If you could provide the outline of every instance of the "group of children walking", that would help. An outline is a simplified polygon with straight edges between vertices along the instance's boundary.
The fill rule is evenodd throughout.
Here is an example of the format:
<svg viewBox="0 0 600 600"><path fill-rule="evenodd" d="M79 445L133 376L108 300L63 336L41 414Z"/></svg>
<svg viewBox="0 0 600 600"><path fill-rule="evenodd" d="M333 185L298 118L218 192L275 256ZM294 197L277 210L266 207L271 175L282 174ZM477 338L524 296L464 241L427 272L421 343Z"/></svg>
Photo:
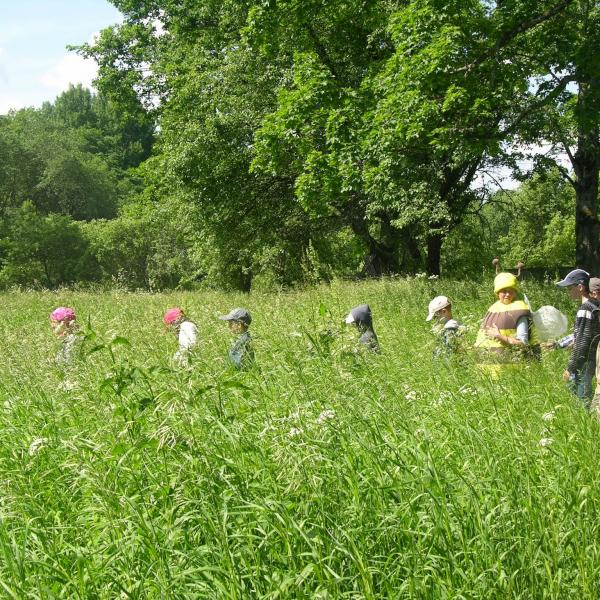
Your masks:
<svg viewBox="0 0 600 600"><path fill-rule="evenodd" d="M494 292L498 299L488 310L483 320L474 345L480 361L485 364L501 364L539 357L541 347L552 348L572 348L571 356L563 375L570 388L586 407L600 418L600 278L592 277L582 269L574 269L556 285L567 289L570 297L580 303L575 318L572 334L555 341L541 343L534 322L535 316L526 299L521 297L517 278L512 273L499 273L494 279ZM438 334L438 344L434 356L447 356L455 352L458 346L458 337L464 328L453 318L451 301L445 296L438 296L429 303L428 321L435 319L434 333ZM596 390L592 393L592 381L596 375Z"/></svg>
<svg viewBox="0 0 600 600"><path fill-rule="evenodd" d="M233 367L239 370L246 369L254 363L254 353L251 337L248 329L252 320L250 312L243 308L235 308L227 314L219 317L222 321L227 321L230 329L236 336L228 354L228 360ZM62 343L56 358L57 362L64 365L71 363L80 354L82 337L77 324L75 311L68 307L58 307L50 313L50 324L55 335L61 339ZM163 317L163 324L168 330L177 336L179 347L173 357L173 361L177 366L186 367L190 365L191 354L198 343L198 326L188 318L181 307L174 307L166 311Z"/></svg>
<svg viewBox="0 0 600 600"><path fill-rule="evenodd" d="M541 344L534 322L535 316L526 299L520 294L518 279L511 273L499 273L494 280L494 290L497 300L488 310L481 324L474 346L477 352L478 362L488 365L500 365L526 359L539 358L541 345L547 348L561 348L572 347L572 353L563 377L575 394L584 402L585 406L600 416L600 297L600 278L590 278L590 274L581 269L575 269L556 285L567 289L571 298L580 302L572 334L559 340ZM466 328L453 317L452 303L447 296L440 295L432 299L428 307L427 321L434 321L433 329L438 341L434 353L434 358L448 358L460 349L460 337ZM252 321L249 311L243 308L236 308L219 318L227 322L235 338L228 354L229 363L238 370L248 369L254 362L255 358L249 327ZM179 306L166 311L163 318L164 326L178 337L179 347L172 360L179 366L189 366L191 353L198 342L198 328ZM69 363L78 351L81 337L78 333L75 311L68 307L59 307L50 313L50 323L55 334L63 340L57 358L58 363ZM379 352L379 342L373 326L372 312L368 304L360 304L348 313L345 322L356 327L360 336L358 340L359 347L372 352ZM596 389L592 394L592 381L595 374L597 382Z"/></svg>

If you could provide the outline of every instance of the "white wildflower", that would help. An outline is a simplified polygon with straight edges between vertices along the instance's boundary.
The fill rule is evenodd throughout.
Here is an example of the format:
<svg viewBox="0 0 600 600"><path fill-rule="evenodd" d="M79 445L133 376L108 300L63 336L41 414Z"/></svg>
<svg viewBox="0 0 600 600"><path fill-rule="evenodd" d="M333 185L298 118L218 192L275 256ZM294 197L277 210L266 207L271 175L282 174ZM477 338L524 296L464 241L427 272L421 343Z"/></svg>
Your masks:
<svg viewBox="0 0 600 600"><path fill-rule="evenodd" d="M464 395L469 395L474 396L478 394L477 390L467 385L464 385L459 388L459 392Z"/></svg>
<svg viewBox="0 0 600 600"><path fill-rule="evenodd" d="M288 416L282 418L281 420L284 421L292 421L299 420L300 418L300 412L301 411L297 410L288 415Z"/></svg>
<svg viewBox="0 0 600 600"><path fill-rule="evenodd" d="M29 455L32 456L48 442L47 438L39 437L40 438L35 438L31 443L28 450Z"/></svg>
<svg viewBox="0 0 600 600"><path fill-rule="evenodd" d="M428 277L429 280L435 280L439 278L439 276L434 274Z"/></svg>
<svg viewBox="0 0 600 600"><path fill-rule="evenodd" d="M289 432L289 436L292 437L294 437L302 434L303 432L304 431L300 428L292 427Z"/></svg>
<svg viewBox="0 0 600 600"><path fill-rule="evenodd" d="M446 401L451 400L452 398L452 393L447 391L441 391L438 400L434 404L438 406Z"/></svg>
<svg viewBox="0 0 600 600"><path fill-rule="evenodd" d="M69 380L64 380L58 385L58 389L64 391L70 391L76 388L76 383Z"/></svg>
<svg viewBox="0 0 600 600"><path fill-rule="evenodd" d="M546 413L542 416L542 420L546 422L550 422L553 421L556 415L555 411L553 410Z"/></svg>
<svg viewBox="0 0 600 600"><path fill-rule="evenodd" d="M417 399L417 395L416 391L412 390L414 391L410 391L405 395L406 401L407 399L410 403L411 402Z"/></svg>
<svg viewBox="0 0 600 600"><path fill-rule="evenodd" d="M416 273L414 277L416 279L423 279L427 276L425 272L418 272L420 273Z"/></svg>
<svg viewBox="0 0 600 600"><path fill-rule="evenodd" d="M268 424L259 432L258 436L262 438L262 437L266 436L267 433L274 430L275 429L272 424Z"/></svg>
<svg viewBox="0 0 600 600"><path fill-rule="evenodd" d="M547 447L551 445L552 444L554 440L551 438L541 438L539 442L539 446L543 447Z"/></svg>
<svg viewBox="0 0 600 600"><path fill-rule="evenodd" d="M327 421L328 420L334 419L336 415L334 410L329 409L324 411L318 416L317 421L319 423L323 423Z"/></svg>

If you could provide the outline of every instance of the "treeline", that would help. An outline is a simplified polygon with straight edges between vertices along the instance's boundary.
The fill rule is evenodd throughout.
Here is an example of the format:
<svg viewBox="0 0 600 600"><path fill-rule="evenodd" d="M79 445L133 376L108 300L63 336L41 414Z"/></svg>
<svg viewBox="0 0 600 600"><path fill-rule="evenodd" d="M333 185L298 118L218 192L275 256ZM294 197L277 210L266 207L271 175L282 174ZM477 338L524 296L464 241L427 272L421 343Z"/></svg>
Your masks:
<svg viewBox="0 0 600 600"><path fill-rule="evenodd" d="M5 235L0 255L2 283L56 285L71 281L115 281L131 287L160 288L203 284L248 289L253 285L285 285L342 275L426 272L430 274L477 273L498 253L506 265L522 260L532 266L577 265L600 270L598 204L600 89L600 7L585 0L439 1L340 0L274 1L112 0L124 15L124 24L104 30L96 43L78 50L99 61L98 96L74 88L40 111L20 111L1 120L0 151L20 136L16 170L24 169L17 192L9 185L15 172L3 166L0 171ZM78 236L67 275L41 254L41 246L21 233L39 223L38 241L52 239L51 231L70 231ZM503 167L525 181L517 192L498 192L484 175ZM519 149L529 144L545 145L528 172L521 171ZM554 159L560 152L570 158L570 170ZM67 245L48 246L45 256ZM47 138L50 152L40 151Z"/></svg>

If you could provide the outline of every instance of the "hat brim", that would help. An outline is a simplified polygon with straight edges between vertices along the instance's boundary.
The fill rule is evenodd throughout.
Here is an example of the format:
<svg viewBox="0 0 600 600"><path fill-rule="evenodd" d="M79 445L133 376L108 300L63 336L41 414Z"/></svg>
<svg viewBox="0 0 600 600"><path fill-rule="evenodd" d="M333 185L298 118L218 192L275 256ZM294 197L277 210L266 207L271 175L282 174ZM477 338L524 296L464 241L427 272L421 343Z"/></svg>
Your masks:
<svg viewBox="0 0 600 600"><path fill-rule="evenodd" d="M426 321L430 321L434 318L435 314L436 313L429 313L428 317L427 315Z"/></svg>
<svg viewBox="0 0 600 600"><path fill-rule="evenodd" d="M351 324L355 322L355 319L352 314L348 314L345 320L346 325L347 324Z"/></svg>

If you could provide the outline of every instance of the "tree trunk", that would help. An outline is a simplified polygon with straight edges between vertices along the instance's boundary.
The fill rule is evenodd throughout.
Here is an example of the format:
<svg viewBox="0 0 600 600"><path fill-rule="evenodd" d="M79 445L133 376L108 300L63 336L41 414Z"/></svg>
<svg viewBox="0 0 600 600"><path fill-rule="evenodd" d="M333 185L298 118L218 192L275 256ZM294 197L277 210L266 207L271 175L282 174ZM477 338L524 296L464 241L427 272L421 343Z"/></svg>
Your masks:
<svg viewBox="0 0 600 600"><path fill-rule="evenodd" d="M600 238L600 224L598 220L598 166L587 164L582 170L582 175L578 177L576 189L576 265L595 275L600 274L600 255L598 246Z"/></svg>
<svg viewBox="0 0 600 600"><path fill-rule="evenodd" d="M441 252L443 240L443 234L439 233L430 233L427 238L427 249L426 270L428 275L440 275Z"/></svg>
<svg viewBox="0 0 600 600"><path fill-rule="evenodd" d="M237 289L242 292L249 293L251 289L253 275L251 270L239 267L236 274L237 276Z"/></svg>
<svg viewBox="0 0 600 600"><path fill-rule="evenodd" d="M363 270L364 275L375 277L385 275L399 274L401 272L413 272L422 265L422 259L419 247L415 238L414 229L407 227L399 229L392 225L390 216L385 213L379 215L379 234L377 238L372 235L369 222L364 207L367 203L364 198L356 194L351 205L345 207L344 214L344 222L349 225L356 236L361 239L367 248Z"/></svg>
<svg viewBox="0 0 600 600"><path fill-rule="evenodd" d="M591 84L585 83L580 83L577 108L578 146L572 160L576 178L575 186L576 196L576 265L588 271L594 275L600 274L600 223L598 219L598 189L600 166L600 145L599 132L595 123L596 119L592 118L589 111L593 110L592 98L600 92L600 82L593 80Z"/></svg>
<svg viewBox="0 0 600 600"><path fill-rule="evenodd" d="M370 236L365 240L368 246L368 253L365 258L363 270L366 276L377 276L395 274L399 272L399 264L397 254L397 248L381 243Z"/></svg>

